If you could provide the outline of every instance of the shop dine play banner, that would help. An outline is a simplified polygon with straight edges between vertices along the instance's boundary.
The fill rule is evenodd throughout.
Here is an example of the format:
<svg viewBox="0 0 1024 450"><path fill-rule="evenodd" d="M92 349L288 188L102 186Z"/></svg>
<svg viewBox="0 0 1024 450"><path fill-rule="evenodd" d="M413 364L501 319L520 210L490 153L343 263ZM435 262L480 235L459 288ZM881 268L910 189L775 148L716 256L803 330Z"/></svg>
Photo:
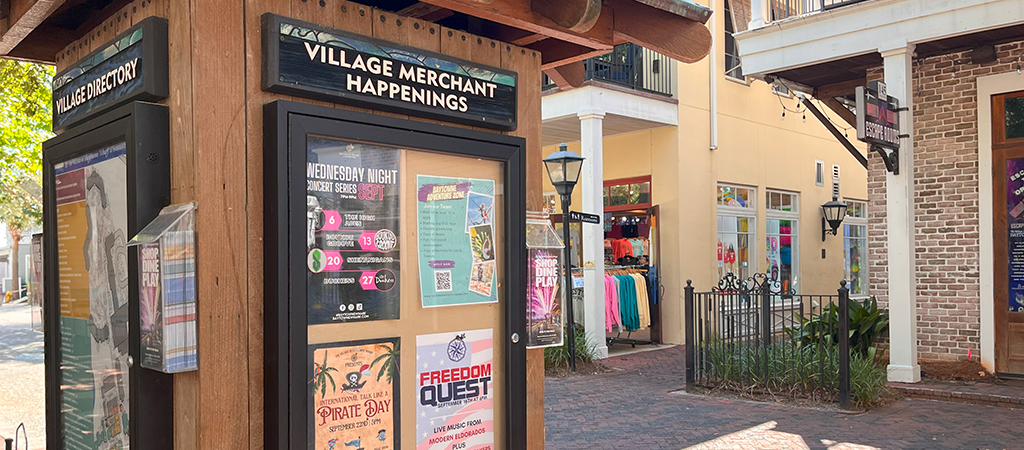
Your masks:
<svg viewBox="0 0 1024 450"><path fill-rule="evenodd" d="M493 329L484 329L417 336L417 376L416 380L417 394L416 426L417 450L490 450L494 448L494 430Z"/></svg>

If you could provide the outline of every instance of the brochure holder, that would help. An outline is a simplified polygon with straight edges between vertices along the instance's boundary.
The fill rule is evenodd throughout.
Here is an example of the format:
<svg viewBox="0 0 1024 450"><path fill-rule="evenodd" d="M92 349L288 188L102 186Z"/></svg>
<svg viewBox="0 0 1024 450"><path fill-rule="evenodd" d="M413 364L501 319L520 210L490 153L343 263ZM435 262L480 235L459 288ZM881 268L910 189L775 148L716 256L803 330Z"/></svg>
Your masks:
<svg viewBox="0 0 1024 450"><path fill-rule="evenodd" d="M551 225L545 214L539 216L532 213L526 222L528 258L527 288L528 298L526 315L527 323L527 348L557 347L563 345L564 323L564 314L563 307L565 299L563 258L565 246Z"/></svg>
<svg viewBox="0 0 1024 450"><path fill-rule="evenodd" d="M150 369L166 373L175 373L197 370L195 247L195 202L164 207L157 217L129 242L128 246L137 248L140 268L139 285L141 366Z"/></svg>

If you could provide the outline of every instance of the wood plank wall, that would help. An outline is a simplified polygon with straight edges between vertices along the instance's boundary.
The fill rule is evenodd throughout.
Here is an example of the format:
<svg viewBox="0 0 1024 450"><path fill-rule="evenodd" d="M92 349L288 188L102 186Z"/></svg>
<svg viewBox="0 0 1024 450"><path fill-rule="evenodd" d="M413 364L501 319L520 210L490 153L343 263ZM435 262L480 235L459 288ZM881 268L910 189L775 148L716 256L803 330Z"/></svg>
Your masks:
<svg viewBox="0 0 1024 450"><path fill-rule="evenodd" d="M164 103L170 108L172 202L198 200L199 316L200 371L175 375L175 448L180 449L226 450L263 449L263 207L262 106L272 100L285 99L360 111L367 110L261 91L261 14L269 12L515 71L519 74L519 129L511 134L527 139L527 209L535 212L542 210L541 115L541 55L535 51L342 0L136 0L55 55L58 72L147 16L160 16L169 20L170 97ZM543 350L528 351L528 444L531 450L544 447L543 402ZM429 120L381 112L374 113L425 121Z"/></svg>

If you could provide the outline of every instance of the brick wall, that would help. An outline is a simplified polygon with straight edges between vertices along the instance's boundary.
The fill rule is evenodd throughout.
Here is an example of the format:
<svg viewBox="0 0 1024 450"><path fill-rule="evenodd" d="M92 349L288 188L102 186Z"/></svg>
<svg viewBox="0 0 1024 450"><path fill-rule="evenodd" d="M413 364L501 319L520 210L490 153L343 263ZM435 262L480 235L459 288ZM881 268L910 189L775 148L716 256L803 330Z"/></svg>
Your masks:
<svg viewBox="0 0 1024 450"><path fill-rule="evenodd" d="M917 294L919 357L923 359L965 359L969 349L973 349L973 356L980 355L979 210L977 98L976 77L1016 71L1019 57L1024 53L1024 41L996 45L997 61L984 64L970 64L970 51L914 60L915 187ZM869 288L883 306L888 304L887 293L885 200L886 174L884 166L877 155L870 155L868 172L869 210ZM879 67L867 70L868 81L883 79L883 69Z"/></svg>

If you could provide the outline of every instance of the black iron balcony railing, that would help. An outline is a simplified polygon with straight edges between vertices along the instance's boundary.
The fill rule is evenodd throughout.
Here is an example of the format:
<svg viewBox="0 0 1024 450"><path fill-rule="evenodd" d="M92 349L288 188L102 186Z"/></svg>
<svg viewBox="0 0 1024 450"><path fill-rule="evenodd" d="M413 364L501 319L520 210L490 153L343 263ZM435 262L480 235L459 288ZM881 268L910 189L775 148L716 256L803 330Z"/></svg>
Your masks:
<svg viewBox="0 0 1024 450"><path fill-rule="evenodd" d="M588 59L584 61L585 71L585 80L595 80L613 84L637 90L672 97L674 93L674 80L675 61L664 55L634 44L627 44L616 45L611 53ZM543 79L543 89L554 88L555 84L545 75Z"/></svg>
<svg viewBox="0 0 1024 450"><path fill-rule="evenodd" d="M857 3L860 3L869 0L765 0L768 4L769 13L768 18L769 21L776 21L795 16L808 13L825 11Z"/></svg>

